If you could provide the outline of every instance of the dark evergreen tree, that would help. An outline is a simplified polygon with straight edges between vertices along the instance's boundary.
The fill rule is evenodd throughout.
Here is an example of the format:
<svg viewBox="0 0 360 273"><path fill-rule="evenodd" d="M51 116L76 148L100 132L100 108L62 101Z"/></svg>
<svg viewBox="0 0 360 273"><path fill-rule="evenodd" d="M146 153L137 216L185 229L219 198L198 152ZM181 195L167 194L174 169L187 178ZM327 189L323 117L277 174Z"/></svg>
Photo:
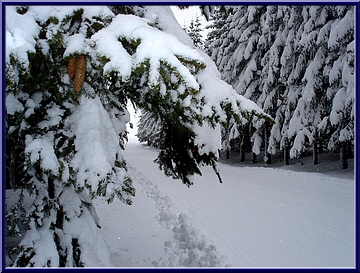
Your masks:
<svg viewBox="0 0 360 273"><path fill-rule="evenodd" d="M202 49L203 47L204 49L204 43L202 35L202 31L203 31L201 27L200 17L198 16L196 16L194 20L193 17L189 25L186 29L187 32L192 39L194 43L195 46Z"/></svg>

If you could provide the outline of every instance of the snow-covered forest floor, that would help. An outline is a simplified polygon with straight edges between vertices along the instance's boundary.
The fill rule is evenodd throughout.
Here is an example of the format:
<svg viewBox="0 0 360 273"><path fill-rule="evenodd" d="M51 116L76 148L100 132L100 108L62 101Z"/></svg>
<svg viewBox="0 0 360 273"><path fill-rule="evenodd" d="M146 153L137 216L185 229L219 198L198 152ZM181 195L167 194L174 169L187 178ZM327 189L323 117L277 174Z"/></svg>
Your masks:
<svg viewBox="0 0 360 273"><path fill-rule="evenodd" d="M137 190L133 205L129 207L115 200L110 206L104 200L98 199L94 202L102 225L101 233L109 247L113 264L117 267L192 266L241 267L355 267L355 197L353 161L348 170L331 170L332 166L338 162L322 162L317 167L317 174L310 169L304 172L311 165L306 161L311 159L304 158L305 165L294 163L287 167L277 164L270 168L242 166L231 164L219 164L224 184L219 183L216 176L210 168L203 168L203 176L195 178L193 187L188 188L178 181L165 177L153 161L158 154L156 149L143 145L132 139L127 145L125 153Z"/></svg>

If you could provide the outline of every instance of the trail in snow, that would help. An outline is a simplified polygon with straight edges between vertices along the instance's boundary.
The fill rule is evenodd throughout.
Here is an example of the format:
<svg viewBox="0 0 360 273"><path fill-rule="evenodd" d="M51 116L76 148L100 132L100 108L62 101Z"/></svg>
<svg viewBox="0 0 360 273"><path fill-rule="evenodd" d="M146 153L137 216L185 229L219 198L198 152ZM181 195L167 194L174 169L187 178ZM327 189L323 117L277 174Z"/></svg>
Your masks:
<svg viewBox="0 0 360 273"><path fill-rule="evenodd" d="M223 164L219 164L224 184L219 184L216 176L210 168L203 168L203 176L195 178L194 186L188 188L179 181L165 177L153 161L157 157L158 150L130 141L124 153L136 183L137 191L133 206L129 207L120 204L102 205L100 200L96 203L103 227L102 231L112 253L112 260L115 266L194 266L273 267L355 267L355 214L354 181L320 174L297 172L286 170L255 167L236 167Z"/></svg>
<svg viewBox="0 0 360 273"><path fill-rule="evenodd" d="M146 192L148 197L155 201L156 207L159 211L159 214L155 218L161 226L172 231L172 238L164 243L166 253L168 254L169 258L165 259L161 256L159 260L155 260L151 263L156 266L176 266L199 267L215 267L224 266L223 261L224 257L219 256L214 245L208 242L204 236L194 227L185 214L180 212L168 196L163 196L156 185L151 181L145 178L142 174L131 168L131 171L133 178L140 182L142 189Z"/></svg>
<svg viewBox="0 0 360 273"><path fill-rule="evenodd" d="M133 206L125 207L121 202L117 201L107 206L102 199L95 200L94 204L97 208L99 214L101 215L100 220L103 224L102 231L105 240L110 247L111 257L114 266L125 267L220 267L229 266L226 262L226 258L217 251L216 246L207 240L201 232L192 225L185 213L180 212L168 196L164 196L155 184L131 166L128 167L138 190Z"/></svg>

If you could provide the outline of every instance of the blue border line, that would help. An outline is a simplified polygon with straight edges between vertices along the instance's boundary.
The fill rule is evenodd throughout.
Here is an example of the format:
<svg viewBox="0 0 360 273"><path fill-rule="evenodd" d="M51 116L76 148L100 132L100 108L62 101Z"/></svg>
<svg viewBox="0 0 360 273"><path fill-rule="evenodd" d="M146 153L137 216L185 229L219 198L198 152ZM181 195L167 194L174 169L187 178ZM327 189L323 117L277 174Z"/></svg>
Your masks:
<svg viewBox="0 0 360 273"><path fill-rule="evenodd" d="M172 1L170 0L158 2L152 0L132 1L119 1L113 0L100 1L96 0L84 2L78 0L76 1L67 0L59 2L60 1L53 1L45 0L35 1L31 0L27 1L3 1L2 4L5 5L84 5L85 2L87 6L88 5L109 5L113 4L130 5L184 5L358 5L359 2L355 0L337 1L332 2L327 0L321 1L306 1L298 2L297 0L273 1L256 0L252 1L221 1L217 0L211 1L194 1L190 0L186 1Z"/></svg>
<svg viewBox="0 0 360 273"><path fill-rule="evenodd" d="M359 63L360 58L359 53L360 55L359 45L360 39L359 41L360 27L359 28L360 20L360 5L358 1L355 8L356 10L356 23L355 52L355 69L356 67L355 76L356 80L355 95L356 110L355 129L355 140L356 154L354 162L355 162L355 186L356 190L355 205L355 232L356 240L355 244L356 248L355 252L356 261L356 265L357 271L360 271L360 240L359 236L360 222L359 218L360 218L359 208L360 202L359 203L360 190L359 183L358 185L359 177L358 163L357 159L359 158L359 149L358 145L359 141L359 136L360 120L359 122L360 111L359 107L360 103L360 82L359 78L360 76L359 69L360 61Z"/></svg>
<svg viewBox="0 0 360 273"><path fill-rule="evenodd" d="M1 10L1 44L2 42L1 59L3 60L1 64L1 96L1 176L2 182L1 205L2 210L1 221L1 236L2 236L0 240L2 244L1 248L3 254L1 255L2 269L5 264L5 242L4 244L5 238L5 197L5 152L6 154L5 147L5 51L4 47L5 43L5 33L4 29L5 23L5 7L6 6L2 5Z"/></svg>
<svg viewBox="0 0 360 273"><path fill-rule="evenodd" d="M256 268L252 269L246 268L228 268L224 269L216 268L188 268L190 269L182 268L85 268L41 269L41 271L49 272L55 270L59 272L63 272L71 270L85 270L90 272L107 271L135 272L140 271L160 271L164 272L177 271L209 270L214 271L240 270L244 272L264 270L269 271L300 271L305 270L308 272L322 271L323 272L329 271L360 272L360 250L360 240L358 234L360 223L358 210L360 203L358 199L360 192L360 188L357 182L359 178L357 159L359 155L358 141L360 121L356 118L355 123L355 188L355 241L355 268L321 268L317 269L311 268ZM13 2L1 2L1 34L2 45L1 56L3 61L1 65L1 85L2 89L1 100L1 126L2 132L1 153L2 201L2 209L1 222L2 232L1 243L5 238L5 183L5 91L5 33L4 29L5 23L5 5L84 5L84 2L70 2L29 1ZM231 1L227 1L221 2L217 0L213 2L208 0L202 1L169 1L163 2L145 1L127 2L108 1L100 2L96 0L94 2L90 1L85 2L88 5L108 5L112 4L135 5L180 5L184 4L193 5L240 5L302 5L355 5L355 26L359 26L360 22L359 18L360 14L360 5L358 1L335 2L323 1L314 2L308 1L299 2L293 1L276 1L272 2L256 1L247 2ZM358 67L359 63L359 39L360 27L356 27L355 44L356 69L355 73L356 85L356 95L355 99L356 107L356 117L360 117L360 111L359 107L360 99L359 79L360 75ZM28 269L15 268L13 269L5 268L5 244L2 242L2 247L1 268L2 272L20 272L28 270L37 272L39 269Z"/></svg>

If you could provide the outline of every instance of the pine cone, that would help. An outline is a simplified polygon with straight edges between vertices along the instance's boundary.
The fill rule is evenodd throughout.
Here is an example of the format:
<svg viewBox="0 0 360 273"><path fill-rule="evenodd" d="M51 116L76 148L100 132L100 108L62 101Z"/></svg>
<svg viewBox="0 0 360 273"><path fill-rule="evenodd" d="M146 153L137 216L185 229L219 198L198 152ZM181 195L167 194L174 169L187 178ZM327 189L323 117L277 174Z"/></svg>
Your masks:
<svg viewBox="0 0 360 273"><path fill-rule="evenodd" d="M87 63L85 55L81 55L76 58L75 75L74 84L74 88L75 92L80 92L82 86L84 81L86 70Z"/></svg>
<svg viewBox="0 0 360 273"><path fill-rule="evenodd" d="M67 72L71 80L72 78L73 80L75 73L76 59L74 58L70 59L69 58L67 65Z"/></svg>

